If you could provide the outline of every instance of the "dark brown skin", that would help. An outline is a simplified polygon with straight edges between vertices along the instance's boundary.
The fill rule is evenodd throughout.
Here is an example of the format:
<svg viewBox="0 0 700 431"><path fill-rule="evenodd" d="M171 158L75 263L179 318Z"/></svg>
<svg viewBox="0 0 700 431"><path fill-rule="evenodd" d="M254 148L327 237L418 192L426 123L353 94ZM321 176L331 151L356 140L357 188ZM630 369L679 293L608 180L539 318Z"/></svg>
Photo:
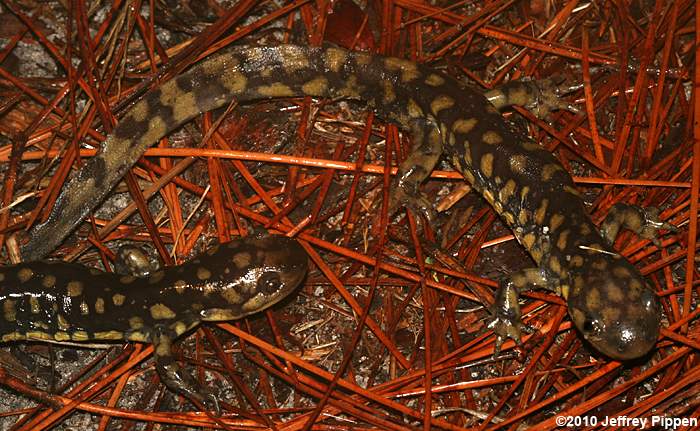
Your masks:
<svg viewBox="0 0 700 431"><path fill-rule="evenodd" d="M26 259L40 259L56 247L81 221L99 203L145 150L166 133L200 113L225 105L235 98L238 102L279 97L304 96L361 99L385 118L394 121L411 134L416 149L400 167L390 205L393 210L403 205L430 215L432 205L419 191L419 186L443 154L497 211L538 266L505 282L499 292L494 324L498 347L506 336L519 340L521 328L518 293L532 286L553 289L568 300L573 321L587 340L600 352L618 359L637 358L652 349L659 330L659 307L657 298L636 269L613 251L609 239L602 236L591 221L569 174L552 154L515 132L480 91L463 87L448 76L408 61L331 48L281 46L243 48L205 61L152 92L130 110L107 139L100 154L86 163L64 188L47 222L32 229L32 240L21 251ZM609 277L605 274L621 265L628 270L624 275ZM510 88L502 98L521 97L517 89ZM497 95L493 99L500 105L508 103ZM601 301L590 301L589 296L597 296Z"/></svg>

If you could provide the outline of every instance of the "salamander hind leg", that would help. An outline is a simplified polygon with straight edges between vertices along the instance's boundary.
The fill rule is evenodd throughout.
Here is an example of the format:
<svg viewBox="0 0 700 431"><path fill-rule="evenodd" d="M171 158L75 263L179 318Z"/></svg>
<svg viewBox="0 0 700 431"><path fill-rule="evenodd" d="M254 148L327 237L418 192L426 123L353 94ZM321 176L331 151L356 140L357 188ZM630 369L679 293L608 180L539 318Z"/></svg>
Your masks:
<svg viewBox="0 0 700 431"><path fill-rule="evenodd" d="M177 336L174 332L161 328L156 329L152 339L154 350L156 369L163 383L171 390L182 395L199 407L203 407L210 411L214 411L218 416L220 413L220 408L217 396L211 390L200 385L194 376L181 368L173 355L172 348L172 340Z"/></svg>
<svg viewBox="0 0 700 431"><path fill-rule="evenodd" d="M670 223L659 220L660 210L654 207L643 208L635 205L631 205L623 203L616 203L610 210L606 218L600 226L600 231L604 238L611 244L614 242L621 229L628 229L645 239L651 240L654 245L661 248L661 242L658 235L658 231L662 229L677 232L678 228Z"/></svg>
<svg viewBox="0 0 700 431"><path fill-rule="evenodd" d="M509 338L514 340L520 346L522 332L528 332L532 330L522 322L519 302L520 292L535 288L543 288L556 291L545 271L539 268L527 268L511 275L509 279L502 281L496 295L492 311L494 318L488 326L494 330L496 337L494 356L499 354L504 341Z"/></svg>

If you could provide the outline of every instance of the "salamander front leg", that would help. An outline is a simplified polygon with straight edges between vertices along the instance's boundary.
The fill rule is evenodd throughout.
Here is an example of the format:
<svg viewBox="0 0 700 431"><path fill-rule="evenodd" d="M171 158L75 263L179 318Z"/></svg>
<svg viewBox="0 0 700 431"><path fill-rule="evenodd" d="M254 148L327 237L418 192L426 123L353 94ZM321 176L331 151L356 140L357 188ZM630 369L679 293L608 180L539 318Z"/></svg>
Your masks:
<svg viewBox="0 0 700 431"><path fill-rule="evenodd" d="M425 194L420 191L420 185L431 173L443 153L443 138L435 120L427 119L415 120L411 127L411 139L415 144L407 158L400 164L397 175L392 183L389 207L389 215L392 215L402 207L407 207L415 213L424 215L430 223L435 219L435 211L432 203Z"/></svg>
<svg viewBox="0 0 700 431"><path fill-rule="evenodd" d="M679 230L672 224L659 220L660 210L654 207L643 208L635 205L631 205L623 203L616 203L610 210L606 218L600 226L601 233L611 245L615 240L620 230L624 228L632 231L641 237L645 239L651 240L654 245L661 249L661 242L658 236L659 229L665 229L676 233Z"/></svg>
<svg viewBox="0 0 700 431"><path fill-rule="evenodd" d="M198 406L203 406L208 410L214 411L218 416L220 413L220 409L217 397L213 392L201 386L197 380L179 366L172 353L172 341L175 337L175 334L168 330L156 330L156 332L152 339L154 350L156 368L163 383L171 390L184 396Z"/></svg>
<svg viewBox="0 0 700 431"><path fill-rule="evenodd" d="M509 338L514 340L520 346L522 331L531 332L531 329L522 322L519 298L522 291L534 288L542 288L550 290L556 290L549 280L545 271L539 268L528 268L512 274L508 280L502 281L496 293L495 302L492 309L493 321L487 326L495 331L496 337L494 356L499 354L504 341Z"/></svg>
<svg viewBox="0 0 700 431"><path fill-rule="evenodd" d="M582 87L582 84L569 85L553 79L544 79L538 80L522 79L509 82L485 93L488 100L499 110L513 105L525 107L539 118L546 118L550 112L557 110L566 110L576 114L580 112L576 106L563 99L562 96Z"/></svg>

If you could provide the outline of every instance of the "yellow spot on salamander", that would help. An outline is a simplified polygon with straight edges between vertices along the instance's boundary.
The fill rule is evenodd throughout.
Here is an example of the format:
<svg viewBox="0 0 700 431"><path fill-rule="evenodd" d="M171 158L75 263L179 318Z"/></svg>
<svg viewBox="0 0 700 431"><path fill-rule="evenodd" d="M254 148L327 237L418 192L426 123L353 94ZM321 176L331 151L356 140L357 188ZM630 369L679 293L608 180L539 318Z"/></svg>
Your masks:
<svg viewBox="0 0 700 431"><path fill-rule="evenodd" d="M11 333L2 335L2 342L7 342L26 339L26 336L23 335L17 332L13 332Z"/></svg>
<svg viewBox="0 0 700 431"><path fill-rule="evenodd" d="M424 116L423 111L421 108L414 99L409 99L407 103L407 111L409 115L409 117L414 118L419 118Z"/></svg>
<svg viewBox="0 0 700 431"><path fill-rule="evenodd" d="M169 339L165 340L161 336L160 342L155 345L155 352L156 356L162 357L166 357L171 355L171 346L169 341L171 341Z"/></svg>
<svg viewBox="0 0 700 431"><path fill-rule="evenodd" d="M532 233L527 233L523 238L522 243L524 247L528 250L531 250L535 242L535 235Z"/></svg>
<svg viewBox="0 0 700 431"><path fill-rule="evenodd" d="M426 84L433 87L437 87L443 85L445 81L444 78L437 74L432 73L428 75L428 76L425 80Z"/></svg>
<svg viewBox="0 0 700 431"><path fill-rule="evenodd" d="M79 281L75 280L70 282L67 285L67 292L70 297L76 297L81 295L83 291L83 283Z"/></svg>
<svg viewBox="0 0 700 431"><path fill-rule="evenodd" d="M172 319L176 317L176 315L170 308L165 305L161 303L158 303L150 307L150 313L153 319L159 320L166 319Z"/></svg>
<svg viewBox="0 0 700 431"><path fill-rule="evenodd" d="M563 251L566 248L567 244L567 239L570 232L569 230L563 230L565 231L561 232L559 236L556 244L559 249Z"/></svg>
<svg viewBox="0 0 700 431"><path fill-rule="evenodd" d="M240 94L246 89L247 85L247 77L239 72L227 72L220 77L221 81L224 86L230 93L235 94Z"/></svg>
<svg viewBox="0 0 700 431"><path fill-rule="evenodd" d="M480 166L481 171L486 177L490 178L493 173L493 163L494 157L492 153L488 153L483 155L481 159Z"/></svg>
<svg viewBox="0 0 700 431"><path fill-rule="evenodd" d="M526 225L528 221L529 217L527 210L523 209L522 208L519 212L518 217L518 221L520 225Z"/></svg>
<svg viewBox="0 0 700 431"><path fill-rule="evenodd" d="M300 47L296 46L288 46L284 47L284 56L285 60L283 66L286 72L290 74L294 73L300 70L309 68L309 59L305 50Z"/></svg>
<svg viewBox="0 0 700 431"><path fill-rule="evenodd" d="M21 283L25 283L31 279L33 275L33 271L29 268L22 268L18 270L17 275L18 278Z"/></svg>
<svg viewBox="0 0 700 431"><path fill-rule="evenodd" d="M208 280L212 275L211 271L203 267L199 267L198 269L197 267L196 275L198 279L203 280Z"/></svg>
<svg viewBox="0 0 700 431"><path fill-rule="evenodd" d="M553 177L556 172L564 170L560 165L551 163L550 164L546 164L542 169L541 175L542 177L542 181L547 182L549 182Z"/></svg>
<svg viewBox="0 0 700 431"><path fill-rule="evenodd" d="M493 131L488 131L484 133L482 137L482 141L487 144L493 145L497 145L503 143L503 139L501 135L497 132Z"/></svg>
<svg viewBox="0 0 700 431"><path fill-rule="evenodd" d="M474 128L479 121L475 118L468 119L459 119L454 122L452 128L455 133L466 134L470 132Z"/></svg>
<svg viewBox="0 0 700 431"><path fill-rule="evenodd" d="M127 337L130 341L141 342L148 342L150 341L148 337L144 334L143 333L138 331L134 331L134 332L129 333Z"/></svg>
<svg viewBox="0 0 700 431"><path fill-rule="evenodd" d="M133 330L138 330L142 328L144 324L142 317L134 316L128 319L130 328Z"/></svg>
<svg viewBox="0 0 700 431"><path fill-rule="evenodd" d="M0 282L4 281L5 279L5 274L1 272L0 273Z"/></svg>
<svg viewBox="0 0 700 431"><path fill-rule="evenodd" d="M560 286L560 292L561 296L565 299L568 299L570 292L570 286L566 284L564 284Z"/></svg>
<svg viewBox="0 0 700 431"><path fill-rule="evenodd" d="M41 283L44 288L51 288L55 286L56 281L56 277L52 275L48 275L44 276Z"/></svg>
<svg viewBox="0 0 700 431"><path fill-rule="evenodd" d="M106 340L119 340L123 338L123 333L116 331L112 330L114 331L105 331L97 332L93 335L95 339Z"/></svg>
<svg viewBox="0 0 700 431"><path fill-rule="evenodd" d="M543 255L543 251L539 248L534 247L528 251L530 252L530 253L534 261L539 264L541 262Z"/></svg>
<svg viewBox="0 0 700 431"><path fill-rule="evenodd" d="M124 304L126 297L122 294L114 294L112 297L112 301L115 306L121 306Z"/></svg>
<svg viewBox="0 0 700 431"><path fill-rule="evenodd" d="M529 186L524 186L521 190L520 194L521 196L521 202L524 202L528 194L530 189Z"/></svg>
<svg viewBox="0 0 700 431"><path fill-rule="evenodd" d="M79 331L75 331L75 332L71 334L71 340L81 342L89 340L89 336L87 332L81 330Z"/></svg>
<svg viewBox="0 0 700 431"><path fill-rule="evenodd" d="M4 317L7 322L12 322L16 321L16 301L9 299L5 299L2 305L3 307L3 313Z"/></svg>
<svg viewBox="0 0 700 431"><path fill-rule="evenodd" d="M47 341L54 340L54 337L57 336L60 338L59 334L63 334L67 335L65 332L57 333L53 337L47 333L39 331L28 331L26 334L26 339L31 340L40 340ZM55 339L58 341L64 341L66 340L60 339Z"/></svg>
<svg viewBox="0 0 700 431"><path fill-rule="evenodd" d="M327 94L328 86L328 81L325 77L321 76L316 78L309 81L302 85L302 91L306 94L312 96L322 96Z"/></svg>
<svg viewBox="0 0 700 431"><path fill-rule="evenodd" d="M324 59L326 67L331 71L336 73L340 71L340 70L345 63L347 56L347 51L341 49L335 48L328 48L324 54L325 58Z"/></svg>
<svg viewBox="0 0 700 431"><path fill-rule="evenodd" d="M606 292L607 298L613 302L622 303L626 297L620 288L620 287L612 283L607 286Z"/></svg>
<svg viewBox="0 0 700 431"><path fill-rule="evenodd" d="M32 315L33 314L39 314L41 310L38 298L32 295L29 299L30 307Z"/></svg>
<svg viewBox="0 0 700 431"><path fill-rule="evenodd" d="M81 301L80 305L79 306L81 315L89 315L90 310L88 305L85 301Z"/></svg>
<svg viewBox="0 0 700 431"><path fill-rule="evenodd" d="M97 298L95 302L95 312L98 314L104 314L105 310L104 305L105 307L105 302L103 298Z"/></svg>
<svg viewBox="0 0 700 431"><path fill-rule="evenodd" d="M516 188L516 184L514 180L509 179L503 187L499 191L499 200L504 203L508 201L512 197L514 193Z"/></svg>
<svg viewBox="0 0 700 431"><path fill-rule="evenodd" d="M451 108L455 102L453 98L449 96L445 95L439 95L432 101L430 105L431 111L437 117L441 111L447 109Z"/></svg>
<svg viewBox="0 0 700 431"><path fill-rule="evenodd" d="M146 119L149 114L149 109L148 104L144 101L140 101L133 106L129 111L127 115L127 119L130 118L137 122L141 122Z"/></svg>
<svg viewBox="0 0 700 431"><path fill-rule="evenodd" d="M229 304L232 304L237 305L243 302L242 299L241 295L233 288L229 288L222 290L220 294Z"/></svg>
<svg viewBox="0 0 700 431"><path fill-rule="evenodd" d="M238 269L242 269L246 268L250 266L252 259L252 255L248 252L241 252L234 255L232 259L234 264Z"/></svg>
<svg viewBox="0 0 700 431"><path fill-rule="evenodd" d="M420 77L420 73L418 70L416 63L407 60L391 57L389 57L384 59L385 66L387 70L394 71L401 71L401 79L403 83L407 83Z"/></svg>
<svg viewBox="0 0 700 431"><path fill-rule="evenodd" d="M515 217L511 212L507 212L507 211L503 213L503 217L510 226L514 225L515 223Z"/></svg>
<svg viewBox="0 0 700 431"><path fill-rule="evenodd" d="M171 329L175 332L175 334L179 336L180 335L187 331L187 325L181 321L178 321L171 325Z"/></svg>
<svg viewBox="0 0 700 431"><path fill-rule="evenodd" d="M355 59L355 62L359 65L366 65L370 64L374 57L374 56L371 55L364 52L353 51L352 54Z"/></svg>
<svg viewBox="0 0 700 431"><path fill-rule="evenodd" d="M294 95L294 93L290 87L284 84L278 82L265 86L256 87L257 93L264 97L274 98L285 97L289 97Z"/></svg>
<svg viewBox="0 0 700 431"><path fill-rule="evenodd" d="M535 223L540 226L543 225L546 212L548 205L548 198L547 200L546 198L541 201L540 205L535 212Z"/></svg>
<svg viewBox="0 0 700 431"><path fill-rule="evenodd" d="M551 217L549 226L551 230L551 231L555 231L561 226L565 219L565 216L559 214L555 214Z"/></svg>

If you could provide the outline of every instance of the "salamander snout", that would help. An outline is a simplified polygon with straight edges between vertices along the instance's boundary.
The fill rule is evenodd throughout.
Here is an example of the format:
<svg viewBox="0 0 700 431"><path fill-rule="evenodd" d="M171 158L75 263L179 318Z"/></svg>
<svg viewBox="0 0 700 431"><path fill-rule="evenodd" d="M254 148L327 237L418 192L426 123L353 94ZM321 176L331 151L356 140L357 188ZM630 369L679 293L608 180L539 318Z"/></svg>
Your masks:
<svg viewBox="0 0 700 431"><path fill-rule="evenodd" d="M261 240L266 243L267 250L264 256L265 267L275 270L271 272L267 274L276 274L279 279L273 280L262 277L258 281L258 289L263 292L269 292L278 290L278 283L282 285L283 289L287 289L292 290L298 286L305 276L308 269L308 257L304 249L298 241L294 239L282 236L270 236Z"/></svg>
<svg viewBox="0 0 700 431"><path fill-rule="evenodd" d="M614 359L625 360L633 359L643 356L651 350L656 342L659 333L660 319L660 307L656 295L633 266L623 259L601 257L597 260L581 274L574 277L574 286L568 298L568 309L574 324L588 342L600 352Z"/></svg>

